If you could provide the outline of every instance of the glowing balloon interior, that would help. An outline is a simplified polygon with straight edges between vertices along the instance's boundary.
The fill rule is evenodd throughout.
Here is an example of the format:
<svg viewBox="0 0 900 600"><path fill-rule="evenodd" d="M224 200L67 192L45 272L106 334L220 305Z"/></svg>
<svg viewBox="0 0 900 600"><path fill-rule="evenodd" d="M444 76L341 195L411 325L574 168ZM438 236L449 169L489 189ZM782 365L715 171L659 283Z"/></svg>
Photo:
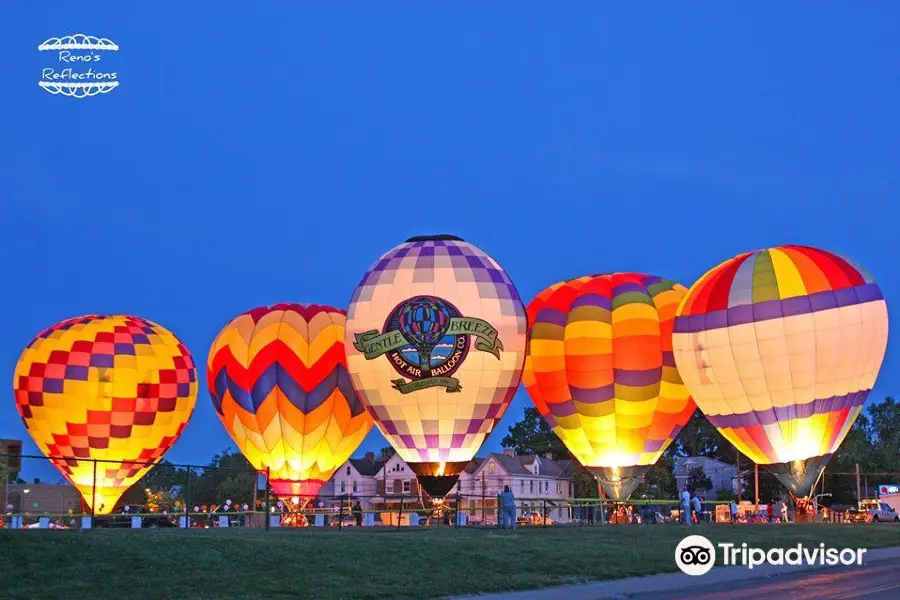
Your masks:
<svg viewBox="0 0 900 600"><path fill-rule="evenodd" d="M282 499L310 499L359 446L371 429L372 421L353 390L345 365L344 339L345 313L335 308L313 305L280 304L253 309L235 318L219 334L210 351L207 374L213 405L224 426L250 463L258 470L270 469L271 488Z"/></svg>
<svg viewBox="0 0 900 600"><path fill-rule="evenodd" d="M16 405L28 431L42 452L51 457L56 467L79 491L87 504L98 514L110 514L121 495L161 458L182 432L194 408L197 394L197 381L194 363L188 351L172 333L157 324L136 317L91 315L64 321L42 332L28 344L16 366L14 385Z"/></svg>
<svg viewBox="0 0 900 600"><path fill-rule="evenodd" d="M354 293L348 311L346 338L347 361L353 384L383 434L418 476L423 488L434 498L443 498L504 413L518 385L524 360L527 322L524 307L513 283L499 265L480 249L453 236L429 236L409 239L380 258L366 273Z"/></svg>
<svg viewBox="0 0 900 600"><path fill-rule="evenodd" d="M619 501L628 498L648 467L656 462L690 418L696 408L675 367L671 336L676 308L686 292L686 287L659 277L632 273L584 276L553 285L539 294L527 307L532 328L523 381L536 407L579 462L595 475L608 496Z"/></svg>
<svg viewBox="0 0 900 600"><path fill-rule="evenodd" d="M753 461L770 466L796 496L806 496L831 454L836 450L859 415L881 367L887 343L888 321L886 304L872 276L851 260L814 248L790 245L744 253L713 268L692 286L678 310L673 337L676 363L699 408L724 436Z"/></svg>

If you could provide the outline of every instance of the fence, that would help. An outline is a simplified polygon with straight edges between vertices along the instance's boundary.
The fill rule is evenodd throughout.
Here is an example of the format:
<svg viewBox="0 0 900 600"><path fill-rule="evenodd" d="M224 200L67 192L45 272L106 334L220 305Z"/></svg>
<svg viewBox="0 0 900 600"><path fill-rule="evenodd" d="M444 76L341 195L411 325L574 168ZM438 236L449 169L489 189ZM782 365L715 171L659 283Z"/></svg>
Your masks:
<svg viewBox="0 0 900 600"><path fill-rule="evenodd" d="M265 529L299 526L328 527L403 527L420 525L497 527L501 520L498 494L508 484L516 495L516 523L533 526L574 525L586 526L610 523L664 523L680 521L679 501L639 499L623 503L604 502L597 498L574 498L572 481L561 478L546 478L534 484L535 478L482 476L459 481L445 500L441 511L436 513L429 498L421 492L414 478L398 479L360 477L349 470L337 473L316 497L281 500L271 492L268 472L242 468L163 464L155 465L117 499L111 483L134 474L150 463L54 458L0 454L0 500L4 509L0 515L0 528L146 528L150 527L199 528L239 527ZM703 515L710 520L716 520L716 502L705 502Z"/></svg>

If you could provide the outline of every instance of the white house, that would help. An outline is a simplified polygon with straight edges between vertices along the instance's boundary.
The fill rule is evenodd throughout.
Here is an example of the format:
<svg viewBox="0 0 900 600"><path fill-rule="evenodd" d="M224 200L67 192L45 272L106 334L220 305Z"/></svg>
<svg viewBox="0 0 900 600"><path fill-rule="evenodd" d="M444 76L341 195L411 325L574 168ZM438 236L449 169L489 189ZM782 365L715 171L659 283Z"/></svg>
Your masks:
<svg viewBox="0 0 900 600"><path fill-rule="evenodd" d="M320 496L345 497L359 500L362 506L367 509L371 506L371 498L379 493L376 477L384 465L384 460L376 459L374 453L368 451L363 458L351 458L341 466L323 488Z"/></svg>
<svg viewBox="0 0 900 600"><path fill-rule="evenodd" d="M497 496L508 484L516 499L519 517L527 513L546 514L552 522L563 523L570 521L570 511L565 502L574 496L574 485L567 471L572 461L554 461L538 455L517 455L510 449L503 453L474 458L460 475L458 482L446 497L449 504L455 505L458 499L472 522L497 523ZM362 458L352 458L342 465L325 485L320 493L321 498L351 498L360 502L364 510L397 511L402 501L405 510L424 502L415 473L396 453L386 460L377 459L371 451Z"/></svg>
<svg viewBox="0 0 900 600"><path fill-rule="evenodd" d="M574 485L567 473L568 461L556 461L534 454L518 455L510 448L501 454L493 453L484 458L476 457L461 474L458 483L450 492L450 498L459 494L462 504L469 514L469 519L474 522L495 523L497 518L497 496L508 485L515 496L518 509L516 514L531 513L545 514L555 523L567 523L571 518L567 500L574 496Z"/></svg>
<svg viewBox="0 0 900 600"><path fill-rule="evenodd" d="M676 458L674 462L674 474L679 491L684 489L690 473L693 469L702 468L704 472L710 479L713 485L711 490L701 491L699 494L710 500L716 500L716 490L727 489L736 494L738 489L737 470L735 465L707 457L699 456Z"/></svg>

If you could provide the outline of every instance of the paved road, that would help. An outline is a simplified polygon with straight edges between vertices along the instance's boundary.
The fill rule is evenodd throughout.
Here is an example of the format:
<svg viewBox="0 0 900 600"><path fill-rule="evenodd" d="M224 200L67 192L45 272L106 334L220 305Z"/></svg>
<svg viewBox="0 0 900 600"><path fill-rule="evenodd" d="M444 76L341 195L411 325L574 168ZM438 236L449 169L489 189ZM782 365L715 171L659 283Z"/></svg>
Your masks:
<svg viewBox="0 0 900 600"><path fill-rule="evenodd" d="M639 578L595 582L590 584L470 597L465 600L735 600L892 600L900 598L900 546L869 550L864 558L866 564L860 567L804 567L763 565L750 570L744 567L717 567L702 577L693 577L680 573L672 573Z"/></svg>
<svg viewBox="0 0 900 600"><path fill-rule="evenodd" d="M658 600L865 600L900 598L900 562L893 559L859 567L837 567L790 575L777 575L761 580L740 581L732 585L721 583L711 587L699 587L683 591L650 593L624 597L635 600L653 599Z"/></svg>

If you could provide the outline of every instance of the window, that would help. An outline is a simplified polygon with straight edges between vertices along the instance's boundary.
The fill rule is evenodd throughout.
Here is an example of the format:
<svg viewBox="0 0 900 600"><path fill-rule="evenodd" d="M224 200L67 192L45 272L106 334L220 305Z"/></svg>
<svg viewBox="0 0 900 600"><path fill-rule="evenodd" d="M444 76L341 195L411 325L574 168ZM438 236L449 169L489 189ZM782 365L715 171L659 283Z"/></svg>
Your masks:
<svg viewBox="0 0 900 600"><path fill-rule="evenodd" d="M341 493L345 493L346 491L346 481L343 481L342 479L340 487L341 489Z"/></svg>
<svg viewBox="0 0 900 600"><path fill-rule="evenodd" d="M534 481L532 480L530 481L529 482L529 490L532 494L534 491Z"/></svg>
<svg viewBox="0 0 900 600"><path fill-rule="evenodd" d="M346 473L347 475L351 475L351 467L348 465L346 468Z"/></svg>
<svg viewBox="0 0 900 600"><path fill-rule="evenodd" d="M352 483L352 487L353 493L356 493L358 490L358 483L355 479Z"/></svg>
<svg viewBox="0 0 900 600"><path fill-rule="evenodd" d="M488 470L490 475L494 475L496 471L495 468L495 464L494 462L490 462L488 466Z"/></svg>
<svg viewBox="0 0 900 600"><path fill-rule="evenodd" d="M525 489L525 482L524 480L520 480L520 492L524 493Z"/></svg>
<svg viewBox="0 0 900 600"><path fill-rule="evenodd" d="M540 473L540 465L539 461L535 461L534 466L534 473L535 475L539 475Z"/></svg>
<svg viewBox="0 0 900 600"><path fill-rule="evenodd" d="M410 480L404 480L403 483L403 488L402 486L403 493L410 493Z"/></svg>
<svg viewBox="0 0 900 600"><path fill-rule="evenodd" d="M561 493L561 486L560 482L557 482L556 487L556 493L559 494Z"/></svg>
<svg viewBox="0 0 900 600"><path fill-rule="evenodd" d="M549 491L549 483L550 482L546 481L544 483L544 491L545 493Z"/></svg>

